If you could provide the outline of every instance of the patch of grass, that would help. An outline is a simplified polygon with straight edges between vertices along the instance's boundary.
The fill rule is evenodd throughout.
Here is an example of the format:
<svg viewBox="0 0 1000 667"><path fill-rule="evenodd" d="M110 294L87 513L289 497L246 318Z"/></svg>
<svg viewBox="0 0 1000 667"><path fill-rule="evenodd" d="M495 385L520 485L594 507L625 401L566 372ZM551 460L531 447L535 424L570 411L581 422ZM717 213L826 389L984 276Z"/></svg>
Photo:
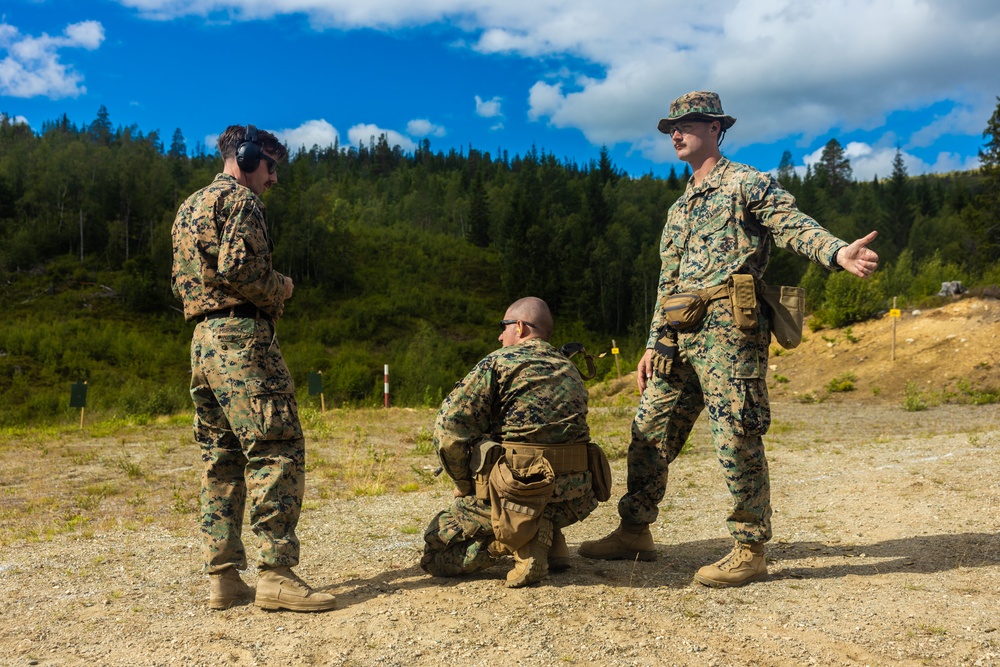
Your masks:
<svg viewBox="0 0 1000 667"><path fill-rule="evenodd" d="M773 377L774 381L778 383L788 383L790 379L786 376L778 374L775 374Z"/></svg>
<svg viewBox="0 0 1000 667"><path fill-rule="evenodd" d="M414 445L412 453L416 455L430 455L435 453L435 451L432 432L422 426L414 438Z"/></svg>
<svg viewBox="0 0 1000 667"><path fill-rule="evenodd" d="M904 393L903 409L910 412L922 411L928 409L928 403L923 393L917 390L914 382L910 381L906 385Z"/></svg>
<svg viewBox="0 0 1000 667"><path fill-rule="evenodd" d="M853 335L852 327L845 327L842 332L846 340L851 343L857 343L858 339Z"/></svg>
<svg viewBox="0 0 1000 667"><path fill-rule="evenodd" d="M853 372L847 371L835 377L827 384L826 388L828 392L833 393L854 391L857 378Z"/></svg>

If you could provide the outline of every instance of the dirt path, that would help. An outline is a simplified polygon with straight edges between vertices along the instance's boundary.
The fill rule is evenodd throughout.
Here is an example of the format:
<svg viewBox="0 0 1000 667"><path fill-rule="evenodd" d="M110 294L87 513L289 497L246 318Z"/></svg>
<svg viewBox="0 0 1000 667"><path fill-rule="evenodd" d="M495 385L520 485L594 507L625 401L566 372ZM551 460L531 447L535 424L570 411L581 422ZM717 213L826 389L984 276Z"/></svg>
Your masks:
<svg viewBox="0 0 1000 667"><path fill-rule="evenodd" d="M695 428L694 449L677 460L654 534L660 558L652 563L603 562L574 558L572 568L524 591L502 588L505 566L464 580L432 579L417 568L423 526L451 495L446 485L357 499L322 499L321 479L312 479L301 527L304 578L339 595L338 609L322 615L267 613L249 604L214 613L206 609L207 581L199 571L199 540L193 521L169 529L159 524L113 528L84 537L68 533L43 541L15 541L0 550L0 664L9 665L737 665L1000 665L1000 511L1000 406L941 406L917 413L864 401L811 404L776 402L775 423L768 442L773 484L775 538L769 549L771 579L737 590L713 590L690 583L693 572L729 549L723 523L730 501L702 425ZM613 501L566 533L571 547L613 529L617 519ZM623 460L615 464L616 499L624 483ZM615 413L615 428L627 429L629 415ZM187 436L178 426L175 443Z"/></svg>

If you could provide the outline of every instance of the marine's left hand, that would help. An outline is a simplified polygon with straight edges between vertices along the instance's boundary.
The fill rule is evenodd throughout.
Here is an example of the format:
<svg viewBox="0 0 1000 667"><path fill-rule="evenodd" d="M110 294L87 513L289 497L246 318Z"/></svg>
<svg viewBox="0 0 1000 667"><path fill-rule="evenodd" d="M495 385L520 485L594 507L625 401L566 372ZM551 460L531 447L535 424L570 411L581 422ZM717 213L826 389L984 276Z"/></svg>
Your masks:
<svg viewBox="0 0 1000 667"><path fill-rule="evenodd" d="M849 245L843 247L837 252L836 259L839 266L850 273L862 278L867 278L875 271L878 265L878 255L866 246L877 237L877 232L873 231L866 236L853 242Z"/></svg>

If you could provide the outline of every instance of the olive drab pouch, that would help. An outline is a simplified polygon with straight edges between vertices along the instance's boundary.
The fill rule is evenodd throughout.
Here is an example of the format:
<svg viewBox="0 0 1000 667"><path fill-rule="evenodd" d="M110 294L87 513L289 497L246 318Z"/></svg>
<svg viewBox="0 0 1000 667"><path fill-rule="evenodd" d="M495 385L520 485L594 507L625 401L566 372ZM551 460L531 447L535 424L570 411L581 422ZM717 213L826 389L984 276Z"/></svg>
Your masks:
<svg viewBox="0 0 1000 667"><path fill-rule="evenodd" d="M779 345L786 349L793 349L801 343L804 314L804 288L792 286L766 286L762 292L762 298L769 308L771 331Z"/></svg>
<svg viewBox="0 0 1000 667"><path fill-rule="evenodd" d="M592 486L595 497L600 502L605 502L611 498L612 476L609 460L601 447L597 444L592 442L587 444L588 469L590 470L592 479Z"/></svg>
<svg viewBox="0 0 1000 667"><path fill-rule="evenodd" d="M481 500L489 500L488 481L493 468L503 454L503 446L498 442L485 439L471 447L469 463L470 472L475 486L475 496Z"/></svg>
<svg viewBox="0 0 1000 667"><path fill-rule="evenodd" d="M729 278L728 287L732 307L734 322L738 328L746 332L756 330L758 321L757 316L757 303L754 276L746 274L734 274Z"/></svg>
<svg viewBox="0 0 1000 667"><path fill-rule="evenodd" d="M513 552L528 543L537 533L546 506L553 493L555 485L555 475L550 463L540 453L532 456L515 455L512 462L502 457L493 468L489 480L492 527L497 541Z"/></svg>
<svg viewBox="0 0 1000 667"><path fill-rule="evenodd" d="M663 309L666 324L677 330L684 330L695 326L701 322L707 312L707 301L696 293L678 293L666 297L663 302Z"/></svg>

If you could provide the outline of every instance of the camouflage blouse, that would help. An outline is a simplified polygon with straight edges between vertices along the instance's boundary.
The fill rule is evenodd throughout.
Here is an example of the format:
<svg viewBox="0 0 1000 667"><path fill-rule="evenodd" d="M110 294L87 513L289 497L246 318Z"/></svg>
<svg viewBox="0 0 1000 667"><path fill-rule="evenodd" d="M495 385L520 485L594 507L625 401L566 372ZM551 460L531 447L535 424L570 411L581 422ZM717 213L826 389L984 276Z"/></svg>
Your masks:
<svg viewBox="0 0 1000 667"><path fill-rule="evenodd" d="M282 306L285 292L284 276L273 270L271 262L272 245L267 229L264 206L259 197L229 174L218 174L210 185L194 193L180 206L172 228L173 261L172 286L174 295L183 302L184 314L187 321L208 312L250 302L273 316Z"/></svg>
<svg viewBox="0 0 1000 667"><path fill-rule="evenodd" d="M435 422L434 443L445 470L454 480L470 480L469 459L471 446L485 438L497 441L519 442L551 445L585 441L590 437L586 420L588 394L582 378L573 362L546 341L535 338L499 349L482 359L444 400Z"/></svg>
<svg viewBox="0 0 1000 667"><path fill-rule="evenodd" d="M660 247L662 265L658 286L658 304L654 311L647 347L653 346L665 317L659 305L665 296L724 284L732 274L749 274L761 279L768 264L772 243L809 259L831 270L839 268L834 263L836 251L848 244L834 236L813 219L797 209L794 198L772 177L744 164L732 162L723 156L704 180L696 186L690 180L684 193L669 209Z"/></svg>

